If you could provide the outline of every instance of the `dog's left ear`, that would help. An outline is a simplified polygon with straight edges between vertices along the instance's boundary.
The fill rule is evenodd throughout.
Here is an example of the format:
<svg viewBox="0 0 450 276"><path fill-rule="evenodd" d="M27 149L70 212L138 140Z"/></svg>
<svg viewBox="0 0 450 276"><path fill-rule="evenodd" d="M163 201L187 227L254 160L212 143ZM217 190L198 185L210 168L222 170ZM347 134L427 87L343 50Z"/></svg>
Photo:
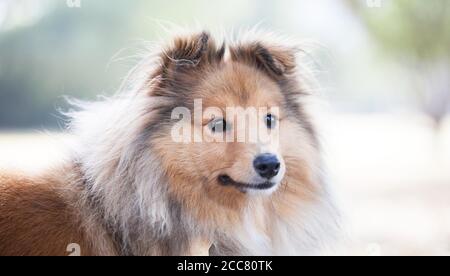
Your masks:
<svg viewBox="0 0 450 276"><path fill-rule="evenodd" d="M279 79L294 72L296 67L296 52L295 48L292 48L280 46L274 46L264 45L259 42L231 47L230 52L232 61L242 62L255 67L266 72L272 77Z"/></svg>

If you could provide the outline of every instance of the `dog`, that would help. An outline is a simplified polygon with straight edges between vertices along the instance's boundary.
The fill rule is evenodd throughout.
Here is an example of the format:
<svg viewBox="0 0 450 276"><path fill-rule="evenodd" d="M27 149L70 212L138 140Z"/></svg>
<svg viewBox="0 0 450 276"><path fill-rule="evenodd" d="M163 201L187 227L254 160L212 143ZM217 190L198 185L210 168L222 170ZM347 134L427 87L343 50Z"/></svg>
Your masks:
<svg viewBox="0 0 450 276"><path fill-rule="evenodd" d="M79 255L173 256L204 255L316 255L338 228L338 213L325 178L321 148L315 124L306 102L308 95L297 58L297 48L273 38L267 39L261 36L239 40L230 44L217 43L209 32L199 32L176 37L136 68L132 84L116 96L89 103L80 104L80 110L71 113L67 132L73 135L75 142L66 161L37 176L0 174L0 255L69 255L68 248L76 248ZM225 112L230 107L259 110L249 124L242 124L236 119ZM268 133L269 139L248 139L256 128ZM184 111L195 115L199 101L203 109L198 118L182 116ZM228 139L239 137L239 131L244 140Z"/></svg>

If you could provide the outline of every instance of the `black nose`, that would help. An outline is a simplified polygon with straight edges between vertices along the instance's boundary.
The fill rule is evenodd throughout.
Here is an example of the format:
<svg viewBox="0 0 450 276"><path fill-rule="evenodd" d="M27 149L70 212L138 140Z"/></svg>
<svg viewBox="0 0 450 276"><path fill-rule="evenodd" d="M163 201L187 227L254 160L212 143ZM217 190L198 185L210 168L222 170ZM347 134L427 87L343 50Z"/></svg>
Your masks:
<svg viewBox="0 0 450 276"><path fill-rule="evenodd" d="M254 160L253 164L256 171L261 177L265 178L270 179L277 175L279 173L281 164L276 156L271 154L261 154L263 155L260 155Z"/></svg>

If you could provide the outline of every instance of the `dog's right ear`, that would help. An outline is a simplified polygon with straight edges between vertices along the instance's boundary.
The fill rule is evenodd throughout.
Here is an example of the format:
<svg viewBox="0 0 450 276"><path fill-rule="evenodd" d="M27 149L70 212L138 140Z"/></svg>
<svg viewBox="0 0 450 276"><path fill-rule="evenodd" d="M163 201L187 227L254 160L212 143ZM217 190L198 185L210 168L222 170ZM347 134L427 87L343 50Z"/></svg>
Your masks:
<svg viewBox="0 0 450 276"><path fill-rule="evenodd" d="M208 66L212 66L220 64L224 58L225 50L225 44L218 48L208 32L201 32L201 33L188 36L183 36L175 38L172 42L160 55L160 64L157 70L153 73L152 78L159 78L162 82L173 81L179 83L182 81L194 76L203 69Z"/></svg>

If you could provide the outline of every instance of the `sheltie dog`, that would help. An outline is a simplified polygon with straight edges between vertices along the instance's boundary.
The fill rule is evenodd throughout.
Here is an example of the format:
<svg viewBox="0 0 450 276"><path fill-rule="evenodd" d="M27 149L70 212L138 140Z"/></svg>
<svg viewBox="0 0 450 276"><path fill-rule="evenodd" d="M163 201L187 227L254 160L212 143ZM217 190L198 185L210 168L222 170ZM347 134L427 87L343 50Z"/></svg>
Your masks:
<svg viewBox="0 0 450 276"><path fill-rule="evenodd" d="M81 110L72 113L67 131L72 134L76 142L65 162L39 176L22 176L2 174L0 178L0 255L68 255L68 247L81 255L314 255L337 229L337 212L325 181L320 143L305 100L309 93L296 56L298 51L294 46L260 36L255 39L242 39L232 43L217 43L208 32L178 36L135 70L135 83L116 96L83 105ZM270 139L248 139L255 132L266 131ZM227 112L230 107L243 108L232 116ZM247 120L248 110L263 110ZM247 112L243 119L237 117ZM201 111L196 107L201 102Z"/></svg>

